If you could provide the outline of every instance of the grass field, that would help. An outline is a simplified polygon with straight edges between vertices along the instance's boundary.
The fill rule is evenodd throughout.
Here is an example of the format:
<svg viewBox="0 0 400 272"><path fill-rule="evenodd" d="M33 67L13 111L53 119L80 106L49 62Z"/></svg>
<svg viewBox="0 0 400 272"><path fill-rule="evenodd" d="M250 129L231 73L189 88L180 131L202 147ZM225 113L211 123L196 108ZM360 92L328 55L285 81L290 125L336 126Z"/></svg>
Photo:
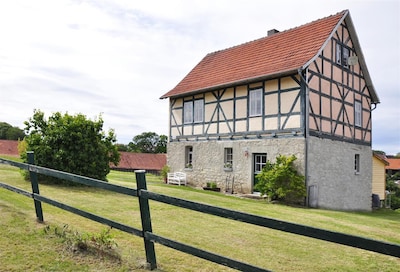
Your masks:
<svg viewBox="0 0 400 272"><path fill-rule="evenodd" d="M153 232L162 236L222 255L274 271L400 271L400 259L349 247L268 229L166 205L161 203L150 201ZM62 238L44 233L45 227L60 228L66 225L75 232L96 234L105 231L108 227L43 203L45 224L36 223L33 200L21 195L0 188L0 271L144 271L145 257L142 239L114 229L110 232L118 246L116 249L121 258L115 258L106 254L74 252L67 248ZM261 200L245 199L232 196L185 187L165 185L158 176L147 175L148 190L176 197L272 218L379 240L400 244L400 212L383 209L372 212L343 212L291 207L267 203ZM41 194L68 204L137 228L141 226L137 199L98 189L83 187L67 187L40 185ZM234 271L230 269L156 244L158 271ZM0 181L30 191L30 183L24 181L18 169L13 167L0 164ZM112 171L108 177L110 183L136 188L135 174Z"/></svg>

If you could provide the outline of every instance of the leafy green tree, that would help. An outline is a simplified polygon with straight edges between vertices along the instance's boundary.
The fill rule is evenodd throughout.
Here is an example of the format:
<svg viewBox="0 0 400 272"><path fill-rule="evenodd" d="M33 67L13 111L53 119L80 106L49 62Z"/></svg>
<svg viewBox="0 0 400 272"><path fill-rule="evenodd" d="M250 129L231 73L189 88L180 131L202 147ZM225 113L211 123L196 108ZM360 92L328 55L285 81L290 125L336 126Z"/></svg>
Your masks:
<svg viewBox="0 0 400 272"><path fill-rule="evenodd" d="M26 150L34 151L36 164L41 166L98 179L105 180L107 175L110 171L109 163L119 164L119 153L116 146L116 137L113 130L109 130L107 134L102 130L103 126L103 121L100 115L98 120L92 121L87 119L85 115L79 114L73 116L66 113L63 115L58 112L55 113L46 120L43 113L39 110L35 110L32 118L25 122L26 127L25 130L28 136L25 138L26 144ZM21 152L21 158L26 162L27 160L26 152Z"/></svg>
<svg viewBox="0 0 400 272"><path fill-rule="evenodd" d="M400 209L400 185L394 182L400 180L400 172L398 172L393 175L387 175L386 180L386 191L387 189L390 193L390 199L391 205L391 209L396 210L396 209Z"/></svg>
<svg viewBox="0 0 400 272"><path fill-rule="evenodd" d="M167 153L167 147L168 137L165 135L160 135L159 138L159 140L156 146L156 153Z"/></svg>
<svg viewBox="0 0 400 272"><path fill-rule="evenodd" d="M128 149L130 152L145 153L166 153L167 140L167 136L163 135L158 135L157 133L153 132L144 132L141 134L136 136L131 140L133 141L128 144Z"/></svg>
<svg viewBox="0 0 400 272"><path fill-rule="evenodd" d="M11 140L22 140L25 136L25 134L23 130L17 127L13 127L13 126L5 122L0 122L0 139Z"/></svg>
<svg viewBox="0 0 400 272"><path fill-rule="evenodd" d="M306 191L304 177L298 173L294 166L294 161L298 158L294 155L287 157L283 155L276 156L276 162L274 163L267 161L267 163L262 170L262 172L256 176L258 182L255 187L262 194L268 196L270 200L282 200L289 203L293 203L301 201L306 195Z"/></svg>
<svg viewBox="0 0 400 272"><path fill-rule="evenodd" d="M116 146L119 152L120 151L124 152L128 151L128 145L122 144L118 144L120 143L116 144Z"/></svg>

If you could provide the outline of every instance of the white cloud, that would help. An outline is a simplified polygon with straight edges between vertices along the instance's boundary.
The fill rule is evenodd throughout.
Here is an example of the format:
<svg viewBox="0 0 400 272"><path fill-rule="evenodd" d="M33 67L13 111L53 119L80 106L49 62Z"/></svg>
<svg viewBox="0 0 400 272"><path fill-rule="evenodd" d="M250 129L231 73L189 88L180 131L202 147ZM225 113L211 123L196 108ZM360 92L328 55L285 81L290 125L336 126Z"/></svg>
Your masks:
<svg viewBox="0 0 400 272"><path fill-rule="evenodd" d="M168 134L168 102L158 98L177 84L206 54L265 36L269 29L286 30L349 8L376 90L382 102L373 113L374 141L373 148L395 153L400 152L399 92L400 46L399 5L398 1L325 1L323 5L318 1L283 1L275 2L256 0L174 1L140 1L118 0L111 1L49 0L15 0L0 2L0 120L23 128L23 122L33 115L33 109L40 109L48 115L56 111L85 114L90 118L103 114L105 129L114 128L120 142L127 143L136 135L146 131L154 131L160 134Z"/></svg>

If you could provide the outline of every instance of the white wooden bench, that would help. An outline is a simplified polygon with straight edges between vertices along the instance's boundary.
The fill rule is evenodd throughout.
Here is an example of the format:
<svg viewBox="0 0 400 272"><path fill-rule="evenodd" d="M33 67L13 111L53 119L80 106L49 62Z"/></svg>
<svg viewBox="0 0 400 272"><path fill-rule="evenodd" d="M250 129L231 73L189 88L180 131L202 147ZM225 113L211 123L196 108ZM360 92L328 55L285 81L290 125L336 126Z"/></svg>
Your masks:
<svg viewBox="0 0 400 272"><path fill-rule="evenodd" d="M186 185L186 173L180 172L176 172L172 173L168 173L167 179L167 183L170 184Z"/></svg>

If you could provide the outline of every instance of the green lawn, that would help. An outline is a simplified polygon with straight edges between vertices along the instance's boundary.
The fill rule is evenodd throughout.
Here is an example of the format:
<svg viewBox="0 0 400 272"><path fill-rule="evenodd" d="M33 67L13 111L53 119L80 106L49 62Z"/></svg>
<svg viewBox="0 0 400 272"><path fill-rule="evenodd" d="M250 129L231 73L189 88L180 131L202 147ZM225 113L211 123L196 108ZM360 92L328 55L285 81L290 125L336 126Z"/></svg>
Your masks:
<svg viewBox="0 0 400 272"><path fill-rule="evenodd" d="M150 201L151 214L154 233L181 242L274 271L400 271L400 259L349 247L259 227ZM61 227L65 225L78 232L99 233L108 227L43 203L45 224L36 223L33 200L0 188L0 258L1 262L0 271L144 271L145 256L142 239L117 230L112 229L111 233L116 241L121 259L117 260L105 255L83 254L67 250L59 237L43 234L45 226ZM261 200L244 199L237 197L185 187L165 185L158 176L147 175L148 190L176 197L286 221L400 244L400 213L389 210L382 210L371 212L343 212L291 207L267 203ZM140 229L140 219L137 199L98 189L83 187L63 187L40 185L40 194ZM230 269L156 244L156 252L159 271L233 271ZM22 179L18 169L0 164L0 181L25 189L30 191L30 184ZM135 174L112 171L108 177L110 183L136 188Z"/></svg>

